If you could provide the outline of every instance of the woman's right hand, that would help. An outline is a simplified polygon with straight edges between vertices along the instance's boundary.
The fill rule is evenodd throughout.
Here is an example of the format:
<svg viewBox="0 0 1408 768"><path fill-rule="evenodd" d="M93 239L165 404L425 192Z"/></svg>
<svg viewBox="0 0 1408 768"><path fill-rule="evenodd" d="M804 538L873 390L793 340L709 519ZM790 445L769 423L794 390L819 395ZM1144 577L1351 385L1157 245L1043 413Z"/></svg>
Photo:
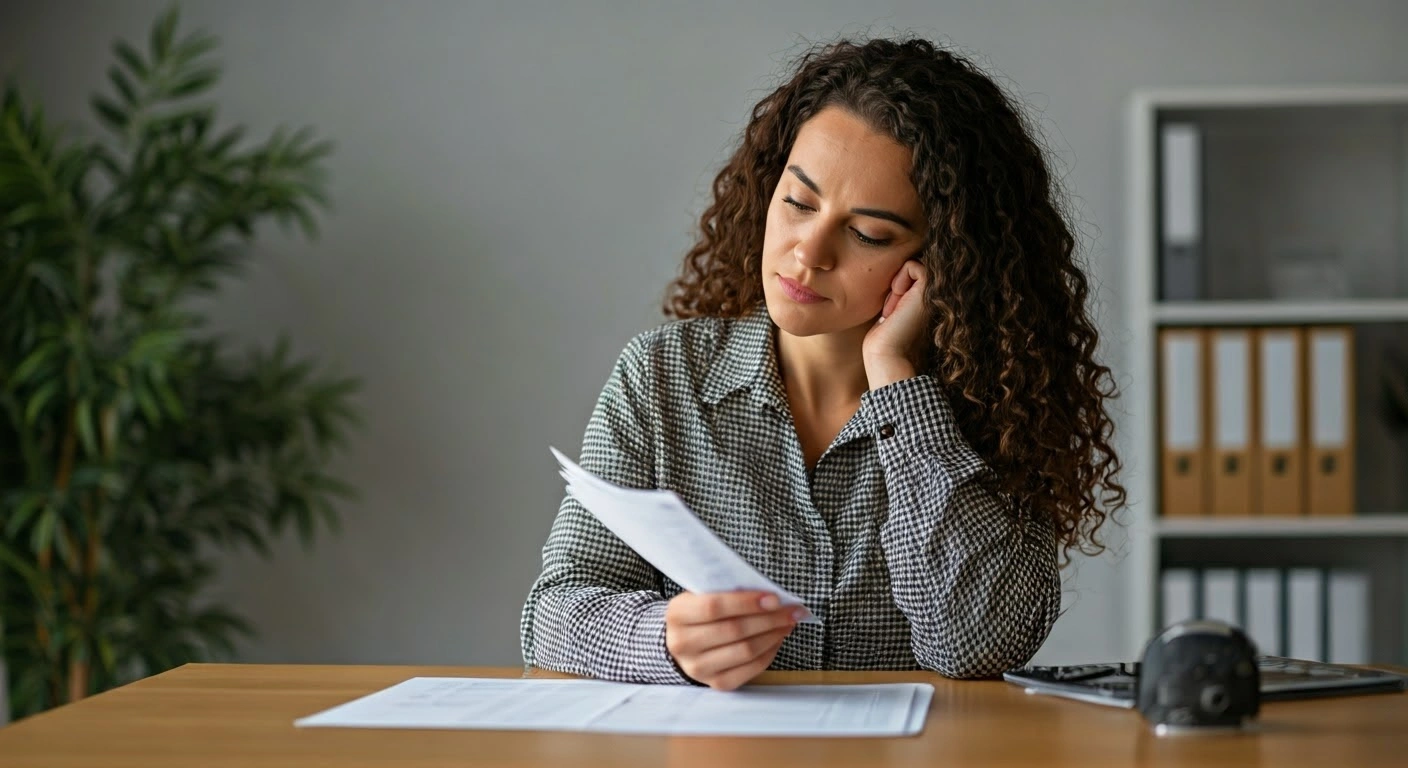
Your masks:
<svg viewBox="0 0 1408 768"><path fill-rule="evenodd" d="M667 603L665 640L668 651L685 674L694 680L717 690L733 690L743 685L768 668L785 638L795 625L803 610L800 606L781 606L776 595L753 591L701 594L682 592Z"/></svg>

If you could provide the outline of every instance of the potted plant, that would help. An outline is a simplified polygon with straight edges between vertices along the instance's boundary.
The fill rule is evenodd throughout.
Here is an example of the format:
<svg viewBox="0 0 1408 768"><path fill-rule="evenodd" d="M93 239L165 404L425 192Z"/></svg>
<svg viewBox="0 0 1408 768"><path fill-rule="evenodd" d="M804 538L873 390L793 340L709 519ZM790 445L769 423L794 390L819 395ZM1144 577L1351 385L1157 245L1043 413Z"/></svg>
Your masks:
<svg viewBox="0 0 1408 768"><path fill-rule="evenodd" d="M0 103L0 629L13 719L190 661L226 656L251 628L240 616L205 598L219 550L247 546L266 554L269 543L291 527L307 545L339 519L335 502L352 490L328 472L328 463L355 425L355 380L320 373L311 361L296 359L282 338L270 349L234 350L230 341L208 330L191 299L212 293L247 261L257 225L269 219L316 237L314 210L325 208L323 163L331 148L308 131L276 131L263 142L247 141L242 128L217 131L215 107L207 97L221 70L209 57L218 41L203 32L177 37L178 11L174 6L154 23L145 52L117 41L105 91L91 103L104 132L94 139L70 138L11 82Z"/></svg>

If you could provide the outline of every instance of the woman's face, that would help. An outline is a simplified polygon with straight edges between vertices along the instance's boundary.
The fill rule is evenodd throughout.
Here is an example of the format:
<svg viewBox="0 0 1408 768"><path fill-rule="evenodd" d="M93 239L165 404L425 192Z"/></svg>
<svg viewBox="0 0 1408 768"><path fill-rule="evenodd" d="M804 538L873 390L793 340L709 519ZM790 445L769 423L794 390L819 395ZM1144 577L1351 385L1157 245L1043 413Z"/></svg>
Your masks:
<svg viewBox="0 0 1408 768"><path fill-rule="evenodd" d="M783 331L798 336L833 333L871 324L880 314L892 279L907 260L917 254L927 235L927 225L917 193L909 179L912 152L888 137L875 132L863 121L842 108L828 107L803 124L793 145L782 177L769 204L763 249L762 272L765 300L772 319Z"/></svg>

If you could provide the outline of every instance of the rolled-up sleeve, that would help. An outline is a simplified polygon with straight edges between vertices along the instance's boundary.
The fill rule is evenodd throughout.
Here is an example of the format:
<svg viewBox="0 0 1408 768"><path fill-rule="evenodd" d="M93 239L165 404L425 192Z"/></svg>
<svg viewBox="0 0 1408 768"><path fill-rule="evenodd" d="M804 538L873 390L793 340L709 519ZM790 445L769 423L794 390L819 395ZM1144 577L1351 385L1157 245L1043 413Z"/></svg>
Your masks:
<svg viewBox="0 0 1408 768"><path fill-rule="evenodd" d="M896 605L910 622L912 651L920 666L954 678L988 677L1027 663L1047 638L1060 609L1060 581L1053 524L1014 505L980 481L989 470L960 434L948 402L935 378L918 376L866 393L862 399L875 433L889 504L880 535Z"/></svg>
<svg viewBox="0 0 1408 768"><path fill-rule="evenodd" d="M687 684L665 646L665 604L658 572L570 496L564 496L542 552L542 571L529 593L521 615L520 636L524 662L537 667L614 681ZM623 350L602 392L586 428L579 463L583 468L617 485L639 488L655 488L654 403L645 338L637 337Z"/></svg>

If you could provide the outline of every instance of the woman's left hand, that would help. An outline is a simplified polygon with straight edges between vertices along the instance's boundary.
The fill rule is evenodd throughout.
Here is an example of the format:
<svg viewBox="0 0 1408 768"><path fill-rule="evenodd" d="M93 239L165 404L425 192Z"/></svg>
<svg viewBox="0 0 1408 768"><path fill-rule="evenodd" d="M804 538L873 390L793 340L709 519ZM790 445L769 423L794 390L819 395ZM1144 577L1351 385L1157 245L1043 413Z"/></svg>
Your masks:
<svg viewBox="0 0 1408 768"><path fill-rule="evenodd" d="M893 279L879 319L863 339L863 358L871 390L915 376L918 354L929 324L931 308L925 297L929 276L926 268L917 259L905 262Z"/></svg>

